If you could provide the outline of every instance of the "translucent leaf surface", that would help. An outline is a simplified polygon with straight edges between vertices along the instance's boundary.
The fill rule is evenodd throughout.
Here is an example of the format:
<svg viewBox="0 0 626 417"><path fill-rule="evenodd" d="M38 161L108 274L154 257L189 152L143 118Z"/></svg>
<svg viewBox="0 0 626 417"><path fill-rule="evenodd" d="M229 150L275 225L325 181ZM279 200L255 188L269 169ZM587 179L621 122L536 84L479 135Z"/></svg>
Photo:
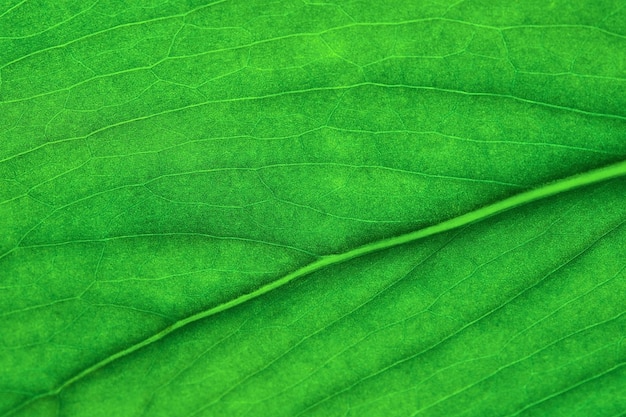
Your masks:
<svg viewBox="0 0 626 417"><path fill-rule="evenodd" d="M312 1L64 1L4 0L0 10L0 416L38 417L265 416L624 416L626 406L626 6L619 0Z"/></svg>

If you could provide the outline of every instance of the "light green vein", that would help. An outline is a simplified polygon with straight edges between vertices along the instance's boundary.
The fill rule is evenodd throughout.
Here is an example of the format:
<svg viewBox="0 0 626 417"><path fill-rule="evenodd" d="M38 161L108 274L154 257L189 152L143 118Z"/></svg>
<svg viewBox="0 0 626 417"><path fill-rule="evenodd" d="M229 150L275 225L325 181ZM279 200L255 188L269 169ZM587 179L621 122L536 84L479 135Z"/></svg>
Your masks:
<svg viewBox="0 0 626 417"><path fill-rule="evenodd" d="M150 337L102 360L81 371L53 390L36 396L4 414L3 417L13 415L38 399L56 395L71 385L112 363L162 339L171 333L190 324L238 306L298 279L330 266L342 263L358 257L412 242L471 224L524 205L582 187L626 176L626 160L592 170L549 183L533 190L526 191L428 227L401 235L372 242L342 253L327 255L247 294L242 295L232 300L178 321Z"/></svg>
<svg viewBox="0 0 626 417"><path fill-rule="evenodd" d="M1 18L8 14L28 1L29 0L23 0L8 8L7 10L0 14L0 18Z"/></svg>

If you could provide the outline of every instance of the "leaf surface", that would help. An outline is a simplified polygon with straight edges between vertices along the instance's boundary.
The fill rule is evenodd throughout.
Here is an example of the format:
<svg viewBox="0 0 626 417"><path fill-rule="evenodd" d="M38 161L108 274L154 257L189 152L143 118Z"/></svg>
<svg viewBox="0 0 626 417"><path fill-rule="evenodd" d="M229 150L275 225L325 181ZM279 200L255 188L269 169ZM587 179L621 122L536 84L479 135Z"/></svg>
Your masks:
<svg viewBox="0 0 626 417"><path fill-rule="evenodd" d="M620 416L626 412L626 257L626 10L621 1L397 1L144 1L44 2L10 0L0 6L0 416Z"/></svg>

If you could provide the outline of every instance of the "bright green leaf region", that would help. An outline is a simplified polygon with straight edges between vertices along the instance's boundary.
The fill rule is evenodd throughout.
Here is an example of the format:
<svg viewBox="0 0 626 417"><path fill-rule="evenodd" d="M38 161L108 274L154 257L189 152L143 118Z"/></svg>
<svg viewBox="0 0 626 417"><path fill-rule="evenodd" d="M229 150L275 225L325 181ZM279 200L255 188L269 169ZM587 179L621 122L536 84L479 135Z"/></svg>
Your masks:
<svg viewBox="0 0 626 417"><path fill-rule="evenodd" d="M141 0L0 0L0 417L621 417L626 416L626 3L622 0Z"/></svg>

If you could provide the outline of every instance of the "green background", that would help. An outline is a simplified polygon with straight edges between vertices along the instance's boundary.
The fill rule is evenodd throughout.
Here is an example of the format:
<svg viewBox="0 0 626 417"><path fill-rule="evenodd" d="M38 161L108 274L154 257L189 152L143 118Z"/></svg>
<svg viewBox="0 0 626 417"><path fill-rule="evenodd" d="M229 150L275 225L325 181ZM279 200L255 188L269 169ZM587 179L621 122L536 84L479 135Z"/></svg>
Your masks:
<svg viewBox="0 0 626 417"><path fill-rule="evenodd" d="M620 177L578 188L573 185L626 158L626 3L621 0L433 0L415 1L286 0L0 1L0 417L300 416L548 416L626 416L626 181ZM537 188L542 196L494 216L480 215L452 230L435 229L445 222ZM416 240L414 234L432 225L437 232ZM556 180L564 189L544 194ZM613 176L626 176L622 163Z"/></svg>

